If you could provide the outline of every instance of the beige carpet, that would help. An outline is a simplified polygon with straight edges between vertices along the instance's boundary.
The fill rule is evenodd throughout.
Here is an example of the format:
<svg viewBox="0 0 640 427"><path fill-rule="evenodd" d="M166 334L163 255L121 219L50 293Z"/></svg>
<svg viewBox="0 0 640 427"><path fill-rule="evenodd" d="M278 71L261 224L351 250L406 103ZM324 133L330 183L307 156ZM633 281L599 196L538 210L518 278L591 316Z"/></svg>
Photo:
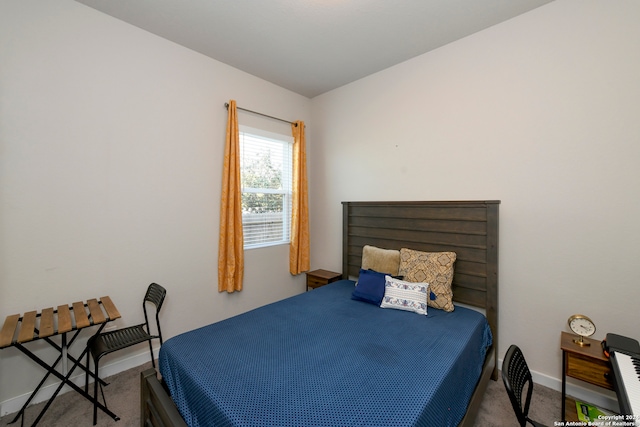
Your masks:
<svg viewBox="0 0 640 427"><path fill-rule="evenodd" d="M151 361L141 366L125 371L105 379L109 384L104 390L108 408L120 417L120 421L115 421L98 409L98 422L96 426L139 427L140 398L139 393L140 372L151 367ZM58 427L92 426L93 412L93 404L73 390L57 397L37 426ZM42 402L27 408L23 426L30 426L36 418L46 403ZM20 426L20 419L14 424L7 424L14 419L15 414L10 414L0 418L0 426ZM91 386L90 393L94 393Z"/></svg>
<svg viewBox="0 0 640 427"><path fill-rule="evenodd" d="M132 427L139 426L139 390L140 372L152 366L150 363L123 372L105 379L111 384L104 389L109 409L120 417L120 421L116 422L102 412L98 412L98 426ZM92 426L92 404L75 392L70 392L56 398L39 425L50 427ZM491 381L486 392L478 418L475 423L475 427L513 427L518 425L501 379L497 382ZM560 419L561 393L536 384L534 388L534 396L532 400L530 415L533 419L549 426ZM30 425L37 416L44 403L40 403L27 409L24 422L25 426ZM16 414L10 414L0 418L0 427L6 427ZM19 421L11 426L20 426Z"/></svg>

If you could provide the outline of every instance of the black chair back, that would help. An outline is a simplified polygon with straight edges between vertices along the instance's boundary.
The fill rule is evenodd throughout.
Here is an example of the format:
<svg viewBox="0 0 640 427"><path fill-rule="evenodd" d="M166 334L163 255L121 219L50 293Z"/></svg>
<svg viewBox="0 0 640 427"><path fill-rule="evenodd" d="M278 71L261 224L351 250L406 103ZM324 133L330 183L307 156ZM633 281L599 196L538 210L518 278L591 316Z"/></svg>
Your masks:
<svg viewBox="0 0 640 427"><path fill-rule="evenodd" d="M148 288L145 295L143 302L143 308L145 320L147 331L147 333L151 334L148 318L146 304L149 303L153 304L155 307L155 312L156 322L158 334L157 336L162 346L163 342L159 318L159 314L166 295L166 289L156 283L151 283Z"/></svg>
<svg viewBox="0 0 640 427"><path fill-rule="evenodd" d="M520 426L524 427L527 421L529 421L528 414L532 395L533 383L531 374L522 352L519 347L511 344L503 360L502 369L502 376L505 387ZM525 385L527 387L526 396L524 392Z"/></svg>

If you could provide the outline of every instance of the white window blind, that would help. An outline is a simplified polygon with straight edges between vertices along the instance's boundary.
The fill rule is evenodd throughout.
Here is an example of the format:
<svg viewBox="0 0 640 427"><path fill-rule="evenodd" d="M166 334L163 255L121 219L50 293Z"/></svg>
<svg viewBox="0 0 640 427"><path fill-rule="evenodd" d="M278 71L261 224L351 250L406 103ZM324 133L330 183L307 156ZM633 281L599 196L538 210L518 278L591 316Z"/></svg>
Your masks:
<svg viewBox="0 0 640 427"><path fill-rule="evenodd" d="M240 126L240 140L243 231L244 235L244 248L251 248L281 244L288 244L290 240L290 227L292 180L292 153L293 137L273 133L247 127Z"/></svg>

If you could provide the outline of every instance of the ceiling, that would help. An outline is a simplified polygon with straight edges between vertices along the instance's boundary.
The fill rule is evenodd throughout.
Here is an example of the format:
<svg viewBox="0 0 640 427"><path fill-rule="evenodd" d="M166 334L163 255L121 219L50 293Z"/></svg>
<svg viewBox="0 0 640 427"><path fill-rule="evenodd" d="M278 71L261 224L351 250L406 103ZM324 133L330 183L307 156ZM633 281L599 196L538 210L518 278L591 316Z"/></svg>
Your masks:
<svg viewBox="0 0 640 427"><path fill-rule="evenodd" d="M554 0L187 0L75 0L81 3L169 40L309 98L313 97L447 44L536 8Z"/></svg>

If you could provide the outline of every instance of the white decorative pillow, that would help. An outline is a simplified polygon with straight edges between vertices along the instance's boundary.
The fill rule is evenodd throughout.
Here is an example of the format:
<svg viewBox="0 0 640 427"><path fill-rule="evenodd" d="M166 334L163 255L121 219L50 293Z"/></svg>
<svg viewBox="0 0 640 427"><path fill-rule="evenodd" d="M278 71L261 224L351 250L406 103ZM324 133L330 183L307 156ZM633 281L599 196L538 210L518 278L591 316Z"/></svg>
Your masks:
<svg viewBox="0 0 640 427"><path fill-rule="evenodd" d="M386 274L385 279L385 292L380 307L383 308L390 308L408 311L412 311L416 313L426 315L427 313L427 299L429 283L424 283L408 282L394 278Z"/></svg>

